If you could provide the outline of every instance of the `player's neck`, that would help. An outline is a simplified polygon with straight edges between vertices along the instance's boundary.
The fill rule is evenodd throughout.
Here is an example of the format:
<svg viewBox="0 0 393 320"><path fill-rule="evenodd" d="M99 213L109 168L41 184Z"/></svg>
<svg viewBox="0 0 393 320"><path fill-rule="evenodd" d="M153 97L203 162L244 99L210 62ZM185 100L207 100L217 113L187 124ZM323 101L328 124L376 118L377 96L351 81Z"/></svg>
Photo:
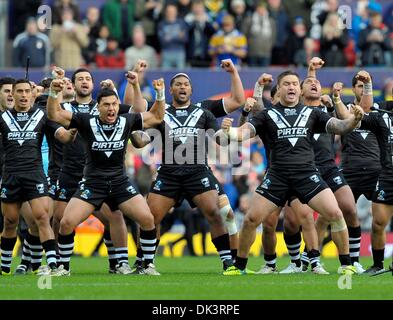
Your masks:
<svg viewBox="0 0 393 320"><path fill-rule="evenodd" d="M83 97L84 96L81 96L77 95L75 99L76 102L80 104L87 104L91 102L92 101L92 97L91 95Z"/></svg>
<svg viewBox="0 0 393 320"><path fill-rule="evenodd" d="M278 102L280 103L280 105L286 108L290 108L295 107L297 106L299 102L298 101L294 103L287 103L283 101Z"/></svg>
<svg viewBox="0 0 393 320"><path fill-rule="evenodd" d="M15 111L18 112L28 112L30 110L31 106L23 107L22 107L15 105L14 108Z"/></svg>
<svg viewBox="0 0 393 320"><path fill-rule="evenodd" d="M181 104L175 101L172 102L172 104L176 109L179 108L184 108L188 107L191 103L191 101L189 100L185 103L183 103Z"/></svg>
<svg viewBox="0 0 393 320"><path fill-rule="evenodd" d="M321 101L318 97L318 99L308 99L304 98L303 103L304 105L312 107L317 107L321 105Z"/></svg>

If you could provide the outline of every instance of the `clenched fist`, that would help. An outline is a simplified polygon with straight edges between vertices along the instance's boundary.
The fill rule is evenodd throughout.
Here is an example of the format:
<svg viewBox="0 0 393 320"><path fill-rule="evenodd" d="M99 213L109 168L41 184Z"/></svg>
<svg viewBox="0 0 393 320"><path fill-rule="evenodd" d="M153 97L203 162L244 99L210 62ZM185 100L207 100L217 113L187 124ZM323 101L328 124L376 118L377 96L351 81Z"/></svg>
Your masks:
<svg viewBox="0 0 393 320"><path fill-rule="evenodd" d="M50 89L52 91L58 93L62 91L64 87L64 80L60 79L55 79L51 82Z"/></svg>
<svg viewBox="0 0 393 320"><path fill-rule="evenodd" d="M312 70L317 70L322 68L325 62L320 58L318 57L314 57L310 60L309 64L309 68Z"/></svg>
<svg viewBox="0 0 393 320"><path fill-rule="evenodd" d="M111 79L108 79L101 81L100 84L101 89L107 89L114 90L115 88L115 86L112 80Z"/></svg>
<svg viewBox="0 0 393 320"><path fill-rule="evenodd" d="M260 86L264 86L273 82L273 78L271 74L263 73L258 79L257 81Z"/></svg>
<svg viewBox="0 0 393 320"><path fill-rule="evenodd" d="M232 126L233 119L231 118L224 118L221 124L221 129L226 132L228 132Z"/></svg>
<svg viewBox="0 0 393 320"><path fill-rule="evenodd" d="M236 71L236 68L231 59L225 59L221 61L221 67L226 71L231 73Z"/></svg>
<svg viewBox="0 0 393 320"><path fill-rule="evenodd" d="M52 71L52 77L55 79L63 79L65 75L65 71L62 68L55 66Z"/></svg>
<svg viewBox="0 0 393 320"><path fill-rule="evenodd" d="M359 71L355 77L358 80L364 83L369 83L371 82L371 78L370 74L366 71L364 70L360 70L362 71Z"/></svg>
<svg viewBox="0 0 393 320"><path fill-rule="evenodd" d="M153 83L152 84L155 91L163 90L165 89L165 85L164 80L165 79L161 78L157 80L153 80Z"/></svg>
<svg viewBox="0 0 393 320"><path fill-rule="evenodd" d="M334 97L340 97L343 87L343 83L341 82L336 82L333 84L332 93Z"/></svg>

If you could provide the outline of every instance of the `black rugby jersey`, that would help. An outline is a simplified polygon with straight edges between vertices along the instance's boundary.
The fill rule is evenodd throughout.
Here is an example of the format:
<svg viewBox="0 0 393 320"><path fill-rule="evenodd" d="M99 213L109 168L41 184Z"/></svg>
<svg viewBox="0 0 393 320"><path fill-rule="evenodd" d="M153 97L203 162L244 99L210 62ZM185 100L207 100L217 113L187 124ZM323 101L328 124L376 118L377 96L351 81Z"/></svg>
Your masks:
<svg viewBox="0 0 393 320"><path fill-rule="evenodd" d="M204 100L200 102L193 104L196 106L200 108L208 110L217 118L223 117L227 115L228 114L225 108L224 103L224 99L221 99L217 100ZM147 111L149 111L153 105L155 103L153 102L148 102L147 109ZM167 106L171 105L172 104L167 104Z"/></svg>
<svg viewBox="0 0 393 320"><path fill-rule="evenodd" d="M46 113L40 108L34 106L26 112L18 112L14 109L3 112L0 116L0 131L4 148L5 158L4 170L11 173L32 172L43 170L41 150L41 147L44 134L48 134L57 125L48 119Z"/></svg>
<svg viewBox="0 0 393 320"><path fill-rule="evenodd" d="M327 133L316 133L313 135L312 142L313 146L315 155L315 163L318 168L334 167L336 166L335 162L334 141L334 135ZM327 107L323 106L313 108L317 108L323 112L328 113Z"/></svg>
<svg viewBox="0 0 393 320"><path fill-rule="evenodd" d="M115 123L110 125L104 123L96 116L86 113L73 113L72 120L69 127L78 129L79 134L82 138L87 155L86 166L83 175L88 178L91 177L95 178L100 177L105 178L125 174L124 159L129 137L133 130L143 130L143 122L141 114L127 114L119 115Z"/></svg>
<svg viewBox="0 0 393 320"><path fill-rule="evenodd" d="M277 105L259 112L248 121L255 129L256 134L260 136L265 145L269 145L269 159L271 168L279 168L299 170L315 166L315 158L312 139L314 133L326 133L326 126L331 117L327 113L323 112L318 108L299 105L291 108L282 106L278 103Z"/></svg>
<svg viewBox="0 0 393 320"><path fill-rule="evenodd" d="M393 110L393 101L383 101L378 103L380 109L382 109L386 110L391 111Z"/></svg>
<svg viewBox="0 0 393 320"><path fill-rule="evenodd" d="M381 168L380 161L380 151L377 138L374 133L369 130L360 128L359 129L355 129L351 132L345 135L341 136L342 151L342 155L341 166L344 170L350 170L354 168L362 168L379 169ZM377 113L377 111L374 111L370 113Z"/></svg>
<svg viewBox="0 0 393 320"><path fill-rule="evenodd" d="M393 179L392 151L393 145L392 146L393 136L393 116L382 113L374 112L365 115L361 123L361 129L369 130L375 134L378 144L380 151L380 163L382 168L382 172L385 173L389 172Z"/></svg>
<svg viewBox="0 0 393 320"><path fill-rule="evenodd" d="M85 165L87 155L82 137L78 132L74 142L62 146L63 158L62 171L75 176L83 176L83 169ZM95 99L89 103L85 104L79 104L75 99L74 101L67 103L62 104L62 108L73 113L73 114L78 113L94 115L98 115L99 113L97 107L98 105ZM128 113L131 107L120 103L119 110L119 114Z"/></svg>
<svg viewBox="0 0 393 320"><path fill-rule="evenodd" d="M161 170L169 171L174 174L181 174L195 170L199 170L202 167L206 167L207 163L206 150L206 130L212 129L213 133L219 129L215 116L209 111L192 104L184 108L176 108L171 105L166 105L164 120L157 128L160 132L163 146L162 163Z"/></svg>

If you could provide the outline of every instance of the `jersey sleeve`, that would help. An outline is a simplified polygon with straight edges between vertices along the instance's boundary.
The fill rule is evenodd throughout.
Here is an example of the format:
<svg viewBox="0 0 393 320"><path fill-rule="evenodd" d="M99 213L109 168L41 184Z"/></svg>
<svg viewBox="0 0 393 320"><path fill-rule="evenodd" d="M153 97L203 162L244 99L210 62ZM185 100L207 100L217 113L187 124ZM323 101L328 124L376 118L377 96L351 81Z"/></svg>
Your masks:
<svg viewBox="0 0 393 320"><path fill-rule="evenodd" d="M126 114L130 112L131 106L126 104L120 104L119 107L119 114Z"/></svg>
<svg viewBox="0 0 393 320"><path fill-rule="evenodd" d="M72 115L72 119L69 126L69 129L74 128L78 129L78 131L82 131L88 121L92 116L88 114L80 113L73 113Z"/></svg>
<svg viewBox="0 0 393 320"><path fill-rule="evenodd" d="M218 131L219 129L219 127L216 118L210 111L206 110L205 109L206 119L206 124L205 129L213 129L214 131Z"/></svg>
<svg viewBox="0 0 393 320"><path fill-rule="evenodd" d="M263 111L260 111L251 117L247 123L252 127L253 127L256 135L260 135L265 125L266 115L267 114Z"/></svg>
<svg viewBox="0 0 393 320"><path fill-rule="evenodd" d="M143 115L140 113L133 113L124 115L126 117L131 129L131 132L137 130L143 130Z"/></svg>
<svg viewBox="0 0 393 320"><path fill-rule="evenodd" d="M380 114L376 113L371 113L369 114L365 114L361 122L361 124L360 129L367 130L368 130L374 133L374 134L378 134L381 127L379 121L380 123Z"/></svg>
<svg viewBox="0 0 393 320"><path fill-rule="evenodd" d="M198 106L209 111L217 118L219 118L227 115L228 114L225 108L224 101L224 99L220 99L218 100L204 100L199 103L195 104Z"/></svg>
<svg viewBox="0 0 393 320"><path fill-rule="evenodd" d="M312 129L313 133L325 133L327 132L326 129L328 122L332 119L334 119L330 115L316 108L314 108L313 111L315 118L314 125Z"/></svg>

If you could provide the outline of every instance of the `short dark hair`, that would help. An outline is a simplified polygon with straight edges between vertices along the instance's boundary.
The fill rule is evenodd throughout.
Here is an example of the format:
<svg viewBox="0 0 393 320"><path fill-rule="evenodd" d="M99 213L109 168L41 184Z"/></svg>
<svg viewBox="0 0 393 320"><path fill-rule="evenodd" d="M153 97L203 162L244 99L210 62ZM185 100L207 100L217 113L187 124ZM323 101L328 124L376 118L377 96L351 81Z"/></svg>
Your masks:
<svg viewBox="0 0 393 320"><path fill-rule="evenodd" d="M2 77L4 78L0 78L0 89L1 89L3 85L10 85L8 84L14 85L15 83L15 79L11 77Z"/></svg>
<svg viewBox="0 0 393 320"><path fill-rule="evenodd" d="M300 78L298 74L295 72L291 70L286 70L288 71L285 71L278 75L277 80L277 85L279 86L281 81L284 77L292 75L297 77L299 80L300 83Z"/></svg>
<svg viewBox="0 0 393 320"><path fill-rule="evenodd" d="M118 100L119 98L116 92L113 90L107 88L103 88L105 89L100 90L97 96L97 100L98 104L101 102L102 98L111 96L115 96Z"/></svg>
<svg viewBox="0 0 393 320"><path fill-rule="evenodd" d="M359 74L357 73L353 76L352 81L352 87L354 88L359 80L355 77ZM370 77L372 81L372 76L370 73Z"/></svg>
<svg viewBox="0 0 393 320"><path fill-rule="evenodd" d="M85 72L89 73L92 79L92 80L94 84L94 80L92 75L90 71L86 68L77 68L79 69L75 70L73 74L72 73L72 77L71 80L73 84L75 84L76 76L78 73Z"/></svg>
<svg viewBox="0 0 393 320"><path fill-rule="evenodd" d="M38 85L44 87L42 88L46 89L50 88L51 83L53 80L52 78L46 77L42 79L38 84Z"/></svg>
<svg viewBox="0 0 393 320"><path fill-rule="evenodd" d="M277 92L277 85L275 85L271 88L270 97L271 95L271 99L273 99Z"/></svg>
<svg viewBox="0 0 393 320"><path fill-rule="evenodd" d="M184 77L188 79L191 85L191 80L189 76L185 73L178 73L174 75L171 79L170 83L170 87L171 87L175 80L180 77Z"/></svg>
<svg viewBox="0 0 393 320"><path fill-rule="evenodd" d="M25 79L18 79L18 81L17 79L13 85L13 91L17 85L20 84L26 83L29 84L30 88L31 86L31 84L29 80Z"/></svg>

